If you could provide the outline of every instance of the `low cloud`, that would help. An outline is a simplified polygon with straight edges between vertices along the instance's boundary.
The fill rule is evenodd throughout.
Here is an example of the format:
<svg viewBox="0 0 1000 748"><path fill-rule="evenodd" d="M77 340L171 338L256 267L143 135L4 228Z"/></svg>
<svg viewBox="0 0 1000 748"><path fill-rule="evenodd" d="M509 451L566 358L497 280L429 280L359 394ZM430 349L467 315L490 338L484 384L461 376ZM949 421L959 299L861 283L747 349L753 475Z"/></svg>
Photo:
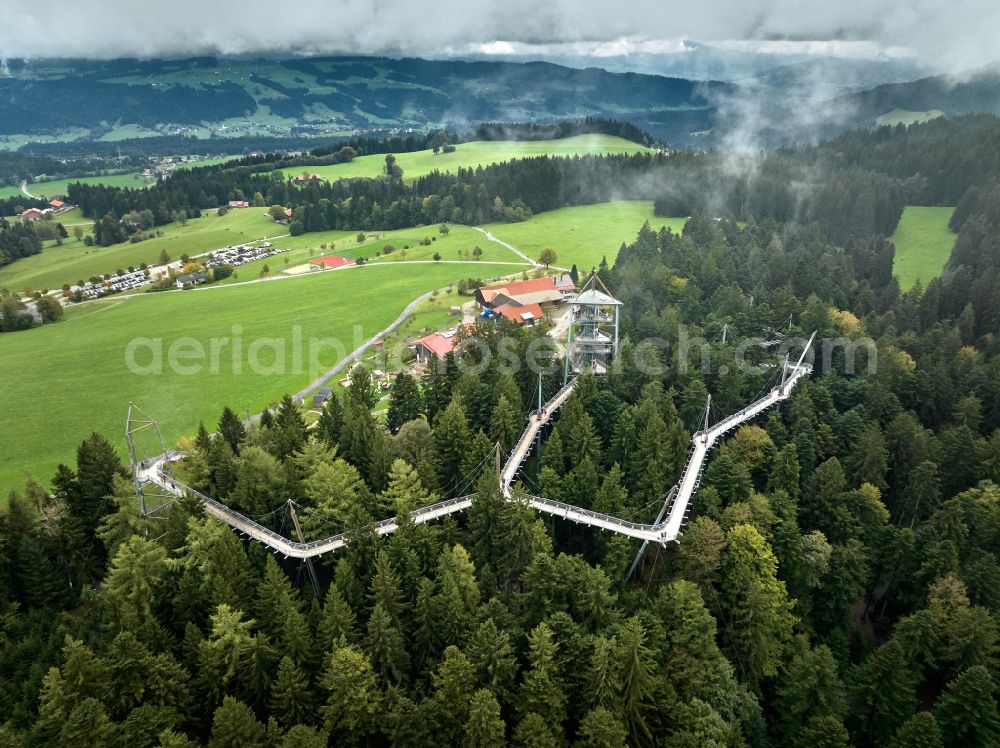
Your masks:
<svg viewBox="0 0 1000 748"><path fill-rule="evenodd" d="M513 0L503 3L469 2L465 0L303 0L289 7L253 0L236 3L213 0L178 0L138 5L131 0L54 0L48 3L6 11L0 57L144 57L201 54L352 53L433 56L479 53L508 55L522 47L544 50L551 45L576 45L596 58L634 54L683 54L685 38L781 53L784 48L800 53L889 58L911 55L941 69L958 70L993 62L997 56L995 35L1000 26L1000 4L992 0L838 0L707 0L697 3L675 0L638 0L628 3L608 3L595 0Z"/></svg>

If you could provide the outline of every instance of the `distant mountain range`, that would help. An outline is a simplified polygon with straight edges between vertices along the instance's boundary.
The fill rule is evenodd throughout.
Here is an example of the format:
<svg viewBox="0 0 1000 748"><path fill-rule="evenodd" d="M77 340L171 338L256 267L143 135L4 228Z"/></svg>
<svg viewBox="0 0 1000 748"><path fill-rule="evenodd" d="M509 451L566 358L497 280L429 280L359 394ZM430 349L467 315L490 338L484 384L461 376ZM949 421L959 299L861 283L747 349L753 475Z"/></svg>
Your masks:
<svg viewBox="0 0 1000 748"><path fill-rule="evenodd" d="M98 140L185 134L201 137L311 135L329 136L376 128L424 129L441 126L462 127L485 121L551 121L590 115L627 119L676 147L723 145L748 139L763 146L795 140L812 140L849 127L874 125L880 115L918 118L933 113L1000 112L1000 67L985 68L962 78L939 76L908 79L921 70L911 62L878 62L822 58L773 67L729 82L565 66L547 62L398 59L371 57L317 57L284 59L196 58L174 60L48 61L7 61L8 76L0 77L0 135L12 147L25 140ZM733 59L703 51L700 64ZM747 58L740 70L754 67Z"/></svg>
<svg viewBox="0 0 1000 748"><path fill-rule="evenodd" d="M888 83L844 97L841 102L854 109L854 122L863 123L895 109L914 111L939 110L947 115L974 113L991 113L1000 114L1000 63L972 71L962 75L939 75L902 83Z"/></svg>
<svg viewBox="0 0 1000 748"><path fill-rule="evenodd" d="M873 60L823 57L776 66L754 75L732 81L742 86L758 87L763 86L782 91L788 91L810 98L827 98L863 90L884 84L909 82L927 76L928 71L909 60L871 61Z"/></svg>

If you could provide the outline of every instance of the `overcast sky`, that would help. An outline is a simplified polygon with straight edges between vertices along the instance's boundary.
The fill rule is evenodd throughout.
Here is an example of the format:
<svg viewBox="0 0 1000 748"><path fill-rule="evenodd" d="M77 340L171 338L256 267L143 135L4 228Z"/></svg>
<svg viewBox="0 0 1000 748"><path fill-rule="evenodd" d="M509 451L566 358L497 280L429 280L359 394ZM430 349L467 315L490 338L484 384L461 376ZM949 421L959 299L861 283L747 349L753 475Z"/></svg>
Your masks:
<svg viewBox="0 0 1000 748"><path fill-rule="evenodd" d="M259 0L152 0L52 0L5 10L0 57L82 56L87 57L158 56L179 54L277 52L399 54L434 56L535 50L541 53L571 44L577 52L599 56L634 53L683 54L683 38L745 50L804 51L858 57L916 57L932 66L959 71L1000 59L1000 0L671 0L345 0L298 0L288 3Z"/></svg>

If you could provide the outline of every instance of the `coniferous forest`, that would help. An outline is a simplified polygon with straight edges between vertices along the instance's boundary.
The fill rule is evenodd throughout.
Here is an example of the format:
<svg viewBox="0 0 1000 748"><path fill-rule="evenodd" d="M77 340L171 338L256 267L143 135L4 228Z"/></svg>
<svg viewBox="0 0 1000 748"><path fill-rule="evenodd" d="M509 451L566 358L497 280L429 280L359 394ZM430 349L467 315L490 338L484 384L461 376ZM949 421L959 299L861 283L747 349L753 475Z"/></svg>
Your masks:
<svg viewBox="0 0 1000 748"><path fill-rule="evenodd" d="M372 380L360 370L310 429L289 397L250 428L220 403L219 421L201 426L177 472L183 481L291 538L287 500L295 501L307 540L348 532L348 547L306 568L236 534L188 501L175 502L157 521L140 518L130 474L108 435L94 434L79 446L76 463L11 495L0 526L0 744L16 746L630 746L927 747L1000 745L1000 293L1000 121L990 116L848 134L820 146L769 153L742 179L718 179L733 166L713 152L619 158L533 159L416 180L359 180L298 190L251 165L194 170L143 192L79 185L72 196L90 215L169 211L257 192L301 211L306 230L484 220L499 203L536 212L622 193L656 199L662 215L692 214L682 235L641 227L601 278L622 304L622 349L607 376L583 375L507 502L496 483L494 444L509 452L536 401L538 381L530 371L465 373L454 355L420 382L403 375L393 388L385 423L375 420ZM712 453L679 543L648 549L634 578L624 581L639 543L535 513L523 498L530 493L649 523L680 473L710 392L717 417L739 410L773 380L773 368L748 374L732 364L742 339L808 334L858 345L853 368L843 346L830 351L780 408L735 431ZM904 204L955 204L956 248L939 279L903 292L892 274L892 233ZM482 349L526 352L540 331L499 324L474 328ZM475 492L469 511L420 526L404 520L409 511L437 500ZM681 331L706 340L709 366L681 366ZM398 533L378 538L371 523L395 514L404 519ZM561 366L540 383L547 397L561 387ZM639 354L642 341L656 338L667 345Z"/></svg>

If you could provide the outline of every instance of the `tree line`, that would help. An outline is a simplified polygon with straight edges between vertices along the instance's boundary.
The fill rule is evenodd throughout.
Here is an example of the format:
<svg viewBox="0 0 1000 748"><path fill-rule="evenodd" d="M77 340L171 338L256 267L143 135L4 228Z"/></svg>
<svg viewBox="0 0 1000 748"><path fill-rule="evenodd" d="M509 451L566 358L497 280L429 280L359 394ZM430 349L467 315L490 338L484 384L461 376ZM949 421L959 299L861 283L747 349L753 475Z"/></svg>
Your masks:
<svg viewBox="0 0 1000 748"><path fill-rule="evenodd" d="M151 210L159 226L180 212L240 199L292 207L298 232L336 230L388 230L446 221L471 224L523 220L537 213L567 206L597 203L615 199L654 199L660 215L688 215L698 209L739 218L814 221L836 241L876 234L891 235L902 211L906 193L893 178L857 169L817 171L805 165L775 160L757 175L741 179L728 178L723 160L715 154L649 154L566 157L541 156L443 174L436 172L407 182L398 177L340 180L330 183L314 181L300 188L289 183L280 171L264 172L251 166L181 172L168 181L147 189L133 190L97 185L70 185L70 200L88 216L120 218L129 212Z"/></svg>
<svg viewBox="0 0 1000 748"><path fill-rule="evenodd" d="M363 141L294 158L265 156L230 165L180 172L170 180L147 189L126 189L95 185L70 185L70 198L90 217L119 219L128 212L151 210L158 226L203 207L245 199L290 207L296 211L296 233L337 229L387 230L445 221L474 224L492 220L523 220L538 212L618 198L654 200L657 215L689 215L697 210L740 220L774 220L817 224L831 240L840 243L893 233L904 204L954 204L971 186L983 183L995 159L1000 120L990 116L972 116L956 119L951 130L942 123L854 132L822 146L776 151L763 157L713 153L642 154L559 158L542 156L448 174L434 173L406 183L398 172L384 178L341 180L329 184L314 181L300 188L289 184L277 169L343 162L362 152L388 152L392 147L415 148L418 140ZM590 129L612 129L620 123L600 120L587 124Z"/></svg>
<svg viewBox="0 0 1000 748"><path fill-rule="evenodd" d="M614 135L645 146L655 148L663 148L664 144L631 122L605 118L589 116L578 119L551 123L537 123L489 122L476 125L473 140L521 140L530 141L558 139L587 134L597 134Z"/></svg>

